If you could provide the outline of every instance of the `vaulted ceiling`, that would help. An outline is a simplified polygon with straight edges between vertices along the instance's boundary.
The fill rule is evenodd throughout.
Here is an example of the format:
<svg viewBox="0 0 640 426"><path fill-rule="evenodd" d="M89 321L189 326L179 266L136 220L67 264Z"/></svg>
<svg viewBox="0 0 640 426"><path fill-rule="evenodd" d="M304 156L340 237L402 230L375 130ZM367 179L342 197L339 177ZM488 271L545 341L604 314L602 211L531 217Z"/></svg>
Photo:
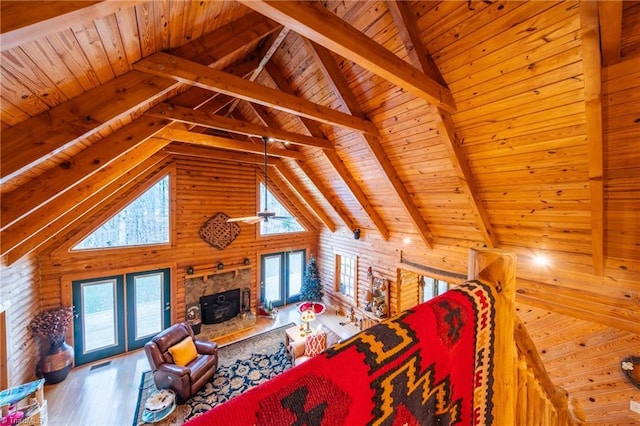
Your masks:
<svg viewBox="0 0 640 426"><path fill-rule="evenodd" d="M464 265L448 255L471 246L502 247L527 258L544 251L559 264L559 275L549 276L524 265L521 297L547 309L574 312L585 309L544 295L562 279L565 300L579 300L584 277L588 277L593 304L608 298L616 310L596 309L602 323L638 333L640 290L628 283L637 281L640 257L638 119L640 67L640 3L636 1L579 2L453 1L438 2L127 1L2 1L1 76L1 254L7 264L47 246L145 171L173 156L193 156L261 165L261 136L271 136L270 163L289 192L328 231L360 228L386 239L414 236L423 251L436 254L450 270L464 270Z"/></svg>

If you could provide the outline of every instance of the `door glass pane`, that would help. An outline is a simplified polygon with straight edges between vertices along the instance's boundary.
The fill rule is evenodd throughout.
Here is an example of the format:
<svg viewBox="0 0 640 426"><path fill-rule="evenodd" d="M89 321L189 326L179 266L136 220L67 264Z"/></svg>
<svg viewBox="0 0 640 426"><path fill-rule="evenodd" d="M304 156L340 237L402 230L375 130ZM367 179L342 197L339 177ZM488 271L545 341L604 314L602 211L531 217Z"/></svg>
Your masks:
<svg viewBox="0 0 640 426"><path fill-rule="evenodd" d="M290 297L299 294L301 290L302 282L302 278L304 266L304 252L293 252L289 254L289 267L288 271L289 277L289 286L288 293Z"/></svg>
<svg viewBox="0 0 640 426"><path fill-rule="evenodd" d="M87 353L95 350L117 345L118 341L117 329L116 304L116 280L109 280L100 282L86 283L82 285L82 307L84 352Z"/></svg>
<svg viewBox="0 0 640 426"><path fill-rule="evenodd" d="M278 301L282 300L281 287L281 257L279 256L269 256L265 258L264 283L264 295L265 301Z"/></svg>
<svg viewBox="0 0 640 426"><path fill-rule="evenodd" d="M134 281L135 291L135 336L136 340L147 336L154 335L162 331L163 307L163 273L156 273L154 274L136 276Z"/></svg>

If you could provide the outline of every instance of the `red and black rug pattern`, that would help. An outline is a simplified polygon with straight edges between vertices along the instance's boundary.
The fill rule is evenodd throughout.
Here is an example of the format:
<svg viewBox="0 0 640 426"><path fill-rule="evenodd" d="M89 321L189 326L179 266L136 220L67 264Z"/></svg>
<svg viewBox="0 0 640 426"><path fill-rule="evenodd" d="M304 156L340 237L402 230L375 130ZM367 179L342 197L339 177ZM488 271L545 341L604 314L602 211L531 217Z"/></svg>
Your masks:
<svg viewBox="0 0 640 426"><path fill-rule="evenodd" d="M495 325L494 299L489 287L476 281L466 283L440 296L366 330L296 367L192 420L189 424L326 425L477 425L492 424L493 364Z"/></svg>

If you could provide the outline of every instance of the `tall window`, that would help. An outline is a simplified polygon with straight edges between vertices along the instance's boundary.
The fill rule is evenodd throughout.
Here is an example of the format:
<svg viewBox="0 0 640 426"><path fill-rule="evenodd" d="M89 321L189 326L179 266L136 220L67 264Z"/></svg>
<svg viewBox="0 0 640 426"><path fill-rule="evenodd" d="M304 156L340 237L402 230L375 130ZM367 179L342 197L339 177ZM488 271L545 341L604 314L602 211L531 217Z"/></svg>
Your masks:
<svg viewBox="0 0 640 426"><path fill-rule="evenodd" d="M165 176L126 207L75 246L73 250L145 245L169 243L169 176Z"/></svg>
<svg viewBox="0 0 640 426"><path fill-rule="evenodd" d="M419 279L419 283L421 286L421 299L423 303L437 296L446 292L449 287L449 283L442 280L435 279L430 277L423 276Z"/></svg>
<svg viewBox="0 0 640 426"><path fill-rule="evenodd" d="M350 298L355 299L357 278L357 257L353 257L345 255L336 255L336 278L337 276L336 290L343 295Z"/></svg>
<svg viewBox="0 0 640 426"><path fill-rule="evenodd" d="M260 235L266 235L298 232L305 231L305 230L300 224L280 202L273 195L269 190L268 193L268 205L265 205L265 188L263 183L261 182L259 186L260 196L260 211L268 210L274 212L278 218L267 221L260 222Z"/></svg>

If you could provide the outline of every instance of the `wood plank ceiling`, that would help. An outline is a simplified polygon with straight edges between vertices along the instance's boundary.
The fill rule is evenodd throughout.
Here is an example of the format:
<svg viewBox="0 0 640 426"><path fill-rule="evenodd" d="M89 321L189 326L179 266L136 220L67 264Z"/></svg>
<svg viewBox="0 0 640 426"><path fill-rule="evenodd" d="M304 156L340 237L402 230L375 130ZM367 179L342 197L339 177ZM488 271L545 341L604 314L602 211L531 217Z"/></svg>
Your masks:
<svg viewBox="0 0 640 426"><path fill-rule="evenodd" d="M2 1L0 124L2 129L0 251L6 264L53 244L85 216L122 189L114 183L124 174L133 177L172 156L194 156L260 163L260 135L280 141L270 147L271 164L307 213L329 230L362 228L386 241L414 236L413 251L425 259L441 258L440 268L464 272L465 249L476 246L499 247L514 251L524 260L544 251L559 265L553 275L543 273L529 262L519 262L519 300L531 306L521 309L530 324L552 323L558 314L588 318L592 306L600 328L585 331L594 336L600 331L640 352L639 223L637 205L640 192L637 109L640 105L640 3L636 1L582 2L573 1L313 2L243 1L48 1ZM555 380L585 399L591 390L562 366L571 334L558 329L564 349L554 350L544 327L532 325L532 334L547 351L543 356ZM622 408L633 391L616 380L617 393L597 408L584 407L588 417L614 425L634 418ZM578 334L590 326L574 323Z"/></svg>

